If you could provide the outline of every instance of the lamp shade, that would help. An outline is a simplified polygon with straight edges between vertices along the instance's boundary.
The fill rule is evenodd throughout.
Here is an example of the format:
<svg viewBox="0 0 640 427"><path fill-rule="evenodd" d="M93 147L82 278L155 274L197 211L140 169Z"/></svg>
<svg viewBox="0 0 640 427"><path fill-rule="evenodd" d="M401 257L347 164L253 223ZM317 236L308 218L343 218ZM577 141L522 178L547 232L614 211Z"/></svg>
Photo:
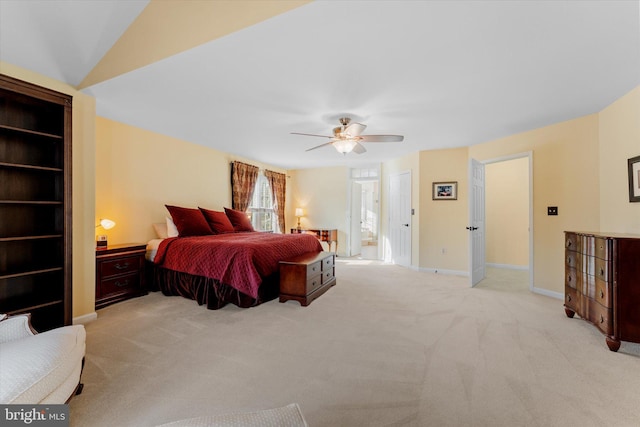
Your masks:
<svg viewBox="0 0 640 427"><path fill-rule="evenodd" d="M114 227L117 224L113 221L105 218L100 220L100 226L101 226L106 230L108 230Z"/></svg>
<svg viewBox="0 0 640 427"><path fill-rule="evenodd" d="M302 208L296 208L295 211L295 215L296 217L300 217L304 216L304 213Z"/></svg>
<svg viewBox="0 0 640 427"><path fill-rule="evenodd" d="M357 141L352 139L342 139L340 140L334 141L333 144L334 148L340 153L345 154L349 153L353 150L357 143Z"/></svg>

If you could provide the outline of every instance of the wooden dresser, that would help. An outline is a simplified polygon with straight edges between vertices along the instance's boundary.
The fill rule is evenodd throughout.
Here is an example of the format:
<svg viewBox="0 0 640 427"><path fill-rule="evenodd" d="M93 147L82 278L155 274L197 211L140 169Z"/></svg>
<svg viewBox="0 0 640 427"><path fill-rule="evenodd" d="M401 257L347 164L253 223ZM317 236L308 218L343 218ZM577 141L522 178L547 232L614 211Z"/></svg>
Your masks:
<svg viewBox="0 0 640 427"><path fill-rule="evenodd" d="M332 249L332 244L336 243L333 248L335 253L337 254L338 248L338 233L337 229L301 229L291 228L291 234L310 234L314 235L322 242L326 242L328 246L329 251L333 250Z"/></svg>
<svg viewBox="0 0 640 427"><path fill-rule="evenodd" d="M145 262L146 244L123 244L110 246L104 249L96 249L96 299L95 308L99 309L116 302L146 294L145 283Z"/></svg>
<svg viewBox="0 0 640 427"><path fill-rule="evenodd" d="M323 294L336 283L334 261L335 263L335 254L332 252L312 252L284 261L280 261L280 302L284 302L288 300L296 300L303 306L307 306L314 300Z"/></svg>
<svg viewBox="0 0 640 427"><path fill-rule="evenodd" d="M617 351L623 341L640 343L640 236L608 233L572 232L566 231L565 236L565 300L564 305L566 315L571 318L576 314L595 325L606 337L606 343L611 351Z"/></svg>

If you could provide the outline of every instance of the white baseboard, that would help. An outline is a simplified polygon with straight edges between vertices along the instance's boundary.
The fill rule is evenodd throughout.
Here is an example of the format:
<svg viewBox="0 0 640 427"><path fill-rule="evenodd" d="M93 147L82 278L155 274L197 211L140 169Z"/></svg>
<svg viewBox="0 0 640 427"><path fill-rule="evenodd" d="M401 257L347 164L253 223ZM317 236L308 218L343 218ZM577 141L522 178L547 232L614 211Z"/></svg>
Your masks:
<svg viewBox="0 0 640 427"><path fill-rule="evenodd" d="M469 277L469 273L466 271L451 270L434 268L417 268L416 267L417 271L433 273L437 274L450 275Z"/></svg>
<svg viewBox="0 0 640 427"><path fill-rule="evenodd" d="M533 287L532 292L535 293L546 296L561 300L564 300L564 294L562 293L556 292L541 288Z"/></svg>
<svg viewBox="0 0 640 427"><path fill-rule="evenodd" d="M84 315L76 317L74 317L72 322L74 325L77 324L86 324L91 322L97 320L97 314L94 310L94 312Z"/></svg>
<svg viewBox="0 0 640 427"><path fill-rule="evenodd" d="M529 266L514 265L506 264L490 263L486 263L486 266L489 267L518 270L529 270Z"/></svg>

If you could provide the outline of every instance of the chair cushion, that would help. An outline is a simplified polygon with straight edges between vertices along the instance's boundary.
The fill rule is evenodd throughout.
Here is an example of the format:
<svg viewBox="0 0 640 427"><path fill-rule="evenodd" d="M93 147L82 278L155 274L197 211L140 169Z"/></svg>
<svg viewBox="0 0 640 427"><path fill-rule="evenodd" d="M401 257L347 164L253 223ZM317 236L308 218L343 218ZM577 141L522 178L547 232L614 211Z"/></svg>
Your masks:
<svg viewBox="0 0 640 427"><path fill-rule="evenodd" d="M73 379L77 384L79 380L79 371L85 351L86 332L82 325L75 325L59 328L24 338L11 341L3 344L0 353L0 403L7 404L36 404L45 400L63 384L69 381L69 377L76 372L78 377ZM65 403L69 396L55 403Z"/></svg>

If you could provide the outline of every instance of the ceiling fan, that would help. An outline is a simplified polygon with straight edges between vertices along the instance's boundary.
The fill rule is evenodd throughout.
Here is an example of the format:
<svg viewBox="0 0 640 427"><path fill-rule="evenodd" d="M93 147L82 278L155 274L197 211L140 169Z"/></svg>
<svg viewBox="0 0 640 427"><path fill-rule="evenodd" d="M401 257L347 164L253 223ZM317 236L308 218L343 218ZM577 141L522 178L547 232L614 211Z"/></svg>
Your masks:
<svg viewBox="0 0 640 427"><path fill-rule="evenodd" d="M346 154L353 151L359 155L367 151L362 143L377 142L402 142L405 136L399 135L360 135L367 126L359 123L351 123L351 118L347 117L339 118L340 126L333 128L333 136L330 136L293 132L291 134L316 137L329 138L329 142L322 144L306 150L311 151L331 144L339 153Z"/></svg>

